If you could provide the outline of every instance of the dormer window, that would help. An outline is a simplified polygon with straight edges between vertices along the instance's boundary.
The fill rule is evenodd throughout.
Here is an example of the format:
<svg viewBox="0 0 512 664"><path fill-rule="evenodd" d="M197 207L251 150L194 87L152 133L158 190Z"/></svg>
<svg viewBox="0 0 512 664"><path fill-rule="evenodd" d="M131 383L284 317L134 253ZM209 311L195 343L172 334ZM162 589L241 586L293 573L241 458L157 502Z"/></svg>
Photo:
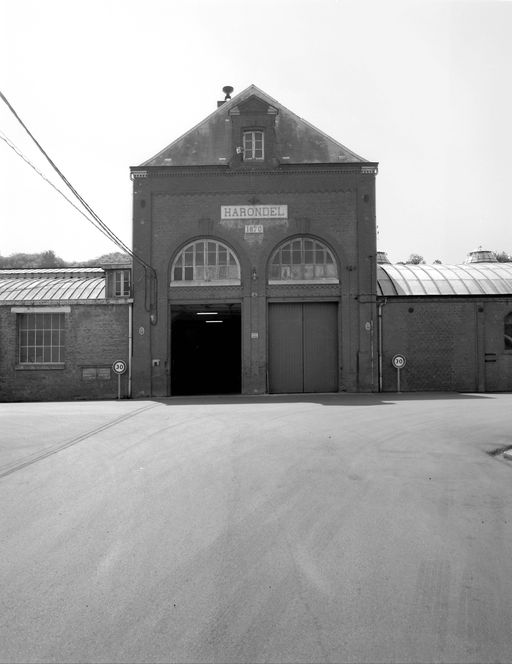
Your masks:
<svg viewBox="0 0 512 664"><path fill-rule="evenodd" d="M264 132L260 130L252 130L250 131L244 131L243 136L243 155L244 161L255 160L264 160Z"/></svg>

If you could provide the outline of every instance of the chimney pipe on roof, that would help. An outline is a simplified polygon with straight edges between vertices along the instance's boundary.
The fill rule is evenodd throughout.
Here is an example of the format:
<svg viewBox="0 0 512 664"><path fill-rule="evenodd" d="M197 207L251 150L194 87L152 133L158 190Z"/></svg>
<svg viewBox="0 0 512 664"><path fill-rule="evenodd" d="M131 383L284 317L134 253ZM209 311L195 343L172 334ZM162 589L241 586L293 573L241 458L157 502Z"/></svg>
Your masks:
<svg viewBox="0 0 512 664"><path fill-rule="evenodd" d="M222 90L225 94L225 99L217 102L217 107L218 107L222 106L225 102L231 99L231 93L233 92L234 88L231 86L224 86Z"/></svg>

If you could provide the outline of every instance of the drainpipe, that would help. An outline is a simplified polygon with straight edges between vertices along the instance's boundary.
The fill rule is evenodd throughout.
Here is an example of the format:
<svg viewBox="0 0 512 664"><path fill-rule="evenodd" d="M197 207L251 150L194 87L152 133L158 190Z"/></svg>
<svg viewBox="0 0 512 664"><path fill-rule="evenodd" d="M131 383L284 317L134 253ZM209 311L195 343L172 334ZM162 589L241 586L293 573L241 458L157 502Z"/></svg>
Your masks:
<svg viewBox="0 0 512 664"><path fill-rule="evenodd" d="M383 346L382 323L382 312L383 306L387 303L387 299L379 301L378 308L378 391L382 393L383 383L383 370L382 372L383 364Z"/></svg>
<svg viewBox="0 0 512 664"><path fill-rule="evenodd" d="M132 331L133 309L133 305L131 302L128 306L128 371L128 398L131 398L132 394L132 363L133 341Z"/></svg>

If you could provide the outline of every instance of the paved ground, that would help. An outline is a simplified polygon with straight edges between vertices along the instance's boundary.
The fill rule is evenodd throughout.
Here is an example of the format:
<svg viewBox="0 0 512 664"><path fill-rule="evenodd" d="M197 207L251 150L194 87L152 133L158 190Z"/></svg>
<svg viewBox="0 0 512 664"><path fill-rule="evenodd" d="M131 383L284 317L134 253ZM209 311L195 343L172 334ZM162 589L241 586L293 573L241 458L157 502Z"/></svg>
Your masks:
<svg viewBox="0 0 512 664"><path fill-rule="evenodd" d="M512 462L485 453L512 443L512 394L502 395L336 395L313 398L232 398L119 402L0 405L0 548L0 662L508 662L512 661Z"/></svg>

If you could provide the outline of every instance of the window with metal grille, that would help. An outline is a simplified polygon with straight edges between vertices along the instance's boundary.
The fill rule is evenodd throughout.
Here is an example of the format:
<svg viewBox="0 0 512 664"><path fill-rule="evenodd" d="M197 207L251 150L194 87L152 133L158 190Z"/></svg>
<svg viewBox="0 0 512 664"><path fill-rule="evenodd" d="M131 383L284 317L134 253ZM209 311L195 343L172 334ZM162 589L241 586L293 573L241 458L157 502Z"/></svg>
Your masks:
<svg viewBox="0 0 512 664"><path fill-rule="evenodd" d="M116 270L114 274L114 296L117 297L130 296L131 289L130 286L130 270Z"/></svg>
<svg viewBox="0 0 512 664"><path fill-rule="evenodd" d="M171 285L204 285L214 282L218 285L227 284L240 284L240 266L234 253L225 245L219 242L208 240L198 240L185 247L176 258L173 264Z"/></svg>
<svg viewBox="0 0 512 664"><path fill-rule="evenodd" d="M277 249L270 262L269 282L300 281L307 282L315 281L326 283L339 283L337 266L332 253L324 244L316 240L308 238L295 238Z"/></svg>
<svg viewBox="0 0 512 664"><path fill-rule="evenodd" d="M26 314L18 314L18 335L19 364L64 363L65 333L64 314L56 313L28 313Z"/></svg>
<svg viewBox="0 0 512 664"><path fill-rule="evenodd" d="M243 150L244 160L264 160L264 132L255 130L253 131L245 131L243 135Z"/></svg>
<svg viewBox="0 0 512 664"><path fill-rule="evenodd" d="M504 319L504 346L506 350L512 350L512 311Z"/></svg>

